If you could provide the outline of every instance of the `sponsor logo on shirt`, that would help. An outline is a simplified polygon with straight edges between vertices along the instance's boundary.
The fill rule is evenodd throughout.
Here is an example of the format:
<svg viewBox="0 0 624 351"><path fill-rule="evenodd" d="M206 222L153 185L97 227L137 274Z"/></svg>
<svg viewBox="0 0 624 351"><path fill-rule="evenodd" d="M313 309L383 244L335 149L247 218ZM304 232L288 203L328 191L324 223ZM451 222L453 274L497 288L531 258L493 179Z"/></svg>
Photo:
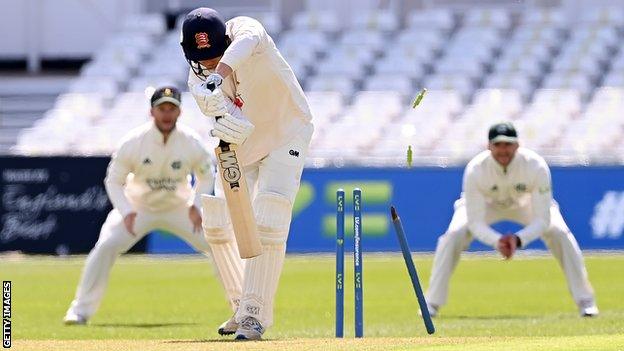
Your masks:
<svg viewBox="0 0 624 351"><path fill-rule="evenodd" d="M510 208L516 204L515 200L513 198L509 197L508 198L502 199L494 199L492 202L493 205L501 209L506 209Z"/></svg>
<svg viewBox="0 0 624 351"><path fill-rule="evenodd" d="M204 175L209 174L214 172L210 163L205 163L201 165L197 171L199 174Z"/></svg>
<svg viewBox="0 0 624 351"><path fill-rule="evenodd" d="M158 178L160 179L152 178L146 178L146 182L152 191L157 191L161 190L170 191L176 191L177 187L178 180L171 178Z"/></svg>
<svg viewBox="0 0 624 351"><path fill-rule="evenodd" d="M607 191L599 202L594 206L594 212L590 221L590 224L592 228L592 237L599 239L617 239L621 237L624 231L624 191Z"/></svg>

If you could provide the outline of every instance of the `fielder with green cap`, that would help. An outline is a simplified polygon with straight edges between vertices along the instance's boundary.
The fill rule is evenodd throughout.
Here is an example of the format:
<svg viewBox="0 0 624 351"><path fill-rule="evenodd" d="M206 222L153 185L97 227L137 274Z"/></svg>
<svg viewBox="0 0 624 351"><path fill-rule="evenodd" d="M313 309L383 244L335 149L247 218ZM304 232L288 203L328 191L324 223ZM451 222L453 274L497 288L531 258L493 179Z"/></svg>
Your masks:
<svg viewBox="0 0 624 351"><path fill-rule="evenodd" d="M429 286L426 296L429 311L432 316L436 315L440 307L446 303L450 277L459 260L461 252L475 239L499 251L505 259L511 259L517 249L525 247L538 238L544 242L562 267L572 296L578 307L581 316L590 317L598 315L593 289L589 281L581 251L575 238L566 224L552 195L551 175L546 161L533 151L520 147L517 133L513 124L508 122L492 125L488 134L488 149L474 157L466 167L463 179L463 191L460 199L455 202L455 211L447 231L438 239ZM518 222L525 227L515 233L499 233L489 225L502 221ZM527 297L532 293L527 290Z"/></svg>
<svg viewBox="0 0 624 351"><path fill-rule="evenodd" d="M106 291L111 270L118 256L128 250L150 232L158 229L170 232L184 240L199 252L210 254L211 249L208 240L202 235L201 194L211 193L214 187L214 170L209 151L196 133L189 128L177 123L181 113L181 93L176 87L167 86L156 89L150 100L152 119L127 133L112 156L104 183L113 208L102 227L97 243L88 255L75 296L64 318L64 323L68 325L84 325L97 311ZM195 179L193 187L188 180L192 174Z"/></svg>

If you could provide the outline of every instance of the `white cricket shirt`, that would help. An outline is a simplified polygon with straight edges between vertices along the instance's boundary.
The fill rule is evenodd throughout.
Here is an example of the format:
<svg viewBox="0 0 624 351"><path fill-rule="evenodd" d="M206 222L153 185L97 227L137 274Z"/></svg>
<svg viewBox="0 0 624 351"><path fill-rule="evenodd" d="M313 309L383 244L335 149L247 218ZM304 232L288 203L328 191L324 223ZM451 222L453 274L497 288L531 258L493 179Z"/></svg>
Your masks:
<svg viewBox="0 0 624 351"><path fill-rule="evenodd" d="M272 39L261 24L254 19L247 17L236 17L226 22L226 33L232 41L220 61L233 68L233 73L225 79L221 87L224 94L232 100L238 97L243 103L242 112L255 127L254 131L238 150L240 162L245 165L256 162L275 149L287 143L305 126L311 123L312 116L306 99L302 89L293 72L276 47ZM190 69L188 82L189 88L202 81Z"/></svg>
<svg viewBox="0 0 624 351"><path fill-rule="evenodd" d="M145 210L154 212L167 211L180 206L190 206L194 204L201 209L201 193L210 193L214 185L214 177L209 152L203 145L198 135L188 128L178 123L165 144L162 134L152 121L133 130L125 137L117 151L113 155L107 171L105 185L112 204L124 217L132 211ZM195 175L195 189L190 185L191 173Z"/></svg>
<svg viewBox="0 0 624 351"><path fill-rule="evenodd" d="M530 208L532 214L530 223L516 234L520 237L523 246L538 238L550 225L550 208L553 202L550 170L544 159L533 151L520 147L511 162L505 169L492 157L489 150L481 153L472 159L466 167L463 179L463 191L462 196L465 200L469 230L476 238L485 243L495 247L501 235L486 223L486 211L505 211L524 208Z"/></svg>

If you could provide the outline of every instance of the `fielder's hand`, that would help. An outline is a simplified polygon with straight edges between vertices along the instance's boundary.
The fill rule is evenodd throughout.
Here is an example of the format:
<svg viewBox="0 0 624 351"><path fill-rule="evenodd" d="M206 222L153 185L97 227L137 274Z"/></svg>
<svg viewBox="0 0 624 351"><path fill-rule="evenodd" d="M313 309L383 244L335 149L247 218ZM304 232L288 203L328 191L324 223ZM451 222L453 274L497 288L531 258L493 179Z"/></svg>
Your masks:
<svg viewBox="0 0 624 351"><path fill-rule="evenodd" d="M215 123L214 129L211 131L211 135L220 139L225 142L240 145L249 137L255 128L253 124L246 119L234 117L227 112L223 117L218 119Z"/></svg>
<svg viewBox="0 0 624 351"><path fill-rule="evenodd" d="M201 214L197 207L193 205L189 208L189 218L193 226L193 232L196 233L201 233L202 227L202 221Z"/></svg>
<svg viewBox="0 0 624 351"><path fill-rule="evenodd" d="M516 234L506 234L501 237L498 242L497 247L498 251L502 254L505 259L511 259L515 252L517 248L517 244L518 240Z"/></svg>
<svg viewBox="0 0 624 351"><path fill-rule="evenodd" d="M226 98L219 88L212 90L212 91L206 87L206 83L202 82L191 87L191 92L203 114L209 117L216 117L225 115L227 113Z"/></svg>
<svg viewBox="0 0 624 351"><path fill-rule="evenodd" d="M124 225L126 229L131 235L136 236L135 232L134 231L134 227L135 221L137 214L136 212L132 212L125 216L123 220L124 220Z"/></svg>

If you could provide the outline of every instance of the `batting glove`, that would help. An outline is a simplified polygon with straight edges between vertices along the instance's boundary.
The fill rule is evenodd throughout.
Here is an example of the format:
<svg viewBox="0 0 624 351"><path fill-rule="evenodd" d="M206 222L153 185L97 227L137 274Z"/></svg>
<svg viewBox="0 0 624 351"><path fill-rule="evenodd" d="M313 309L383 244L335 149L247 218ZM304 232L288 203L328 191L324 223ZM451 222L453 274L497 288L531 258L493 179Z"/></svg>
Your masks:
<svg viewBox="0 0 624 351"><path fill-rule="evenodd" d="M227 113L221 118L216 120L213 131L211 129L211 135L220 139L225 142L240 145L251 135L255 127L252 123L245 119L235 117L228 113Z"/></svg>
<svg viewBox="0 0 624 351"><path fill-rule="evenodd" d="M219 88L221 85L223 81L223 77L220 74L216 73L211 73L211 74L207 76L205 83L208 84L212 83L215 86L213 87Z"/></svg>
<svg viewBox="0 0 624 351"><path fill-rule="evenodd" d="M206 87L205 83L202 82L195 85L191 88L191 92L203 114L209 117L224 116L227 112L225 97L222 92L221 89L217 88L212 91Z"/></svg>

